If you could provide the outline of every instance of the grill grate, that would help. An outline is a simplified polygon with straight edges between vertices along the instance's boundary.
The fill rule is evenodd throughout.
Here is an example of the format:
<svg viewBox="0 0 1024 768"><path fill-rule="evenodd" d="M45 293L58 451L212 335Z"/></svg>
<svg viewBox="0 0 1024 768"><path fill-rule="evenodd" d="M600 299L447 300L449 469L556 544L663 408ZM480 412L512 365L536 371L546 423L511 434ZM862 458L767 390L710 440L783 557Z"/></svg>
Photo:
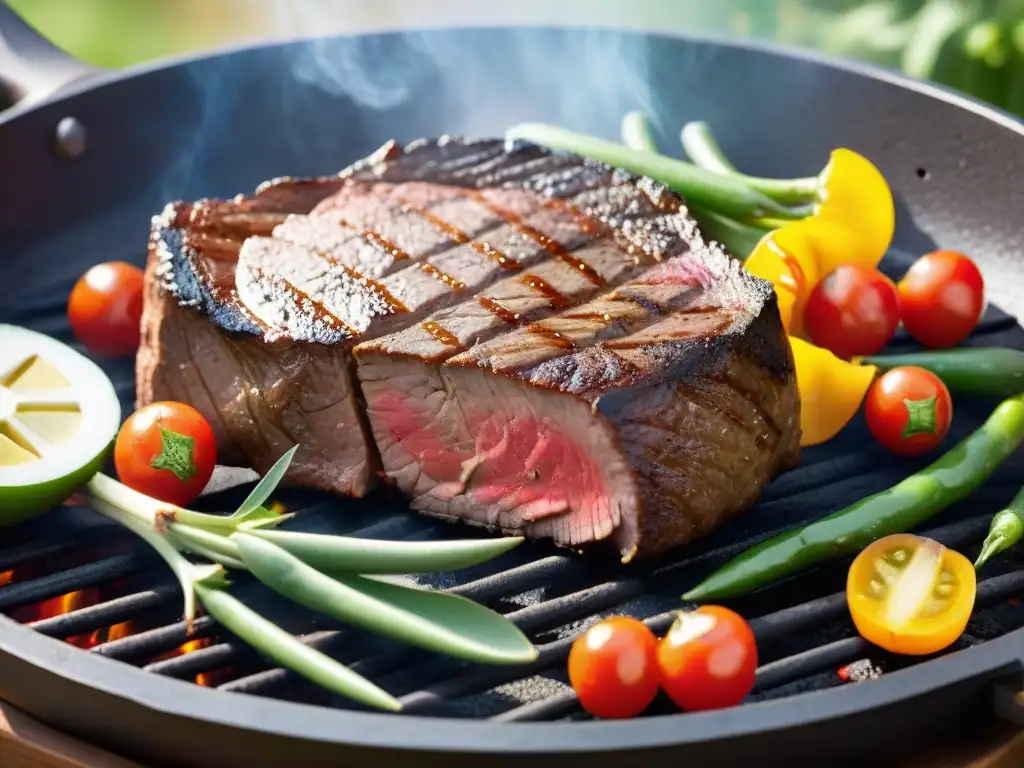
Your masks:
<svg viewBox="0 0 1024 768"><path fill-rule="evenodd" d="M805 452L803 465L769 485L754 511L724 525L710 537L671 559L625 567L599 559L585 559L539 544L522 547L492 562L456 573L417 577L416 582L473 598L512 618L538 644L540 658L524 667L486 667L442 658L336 623L290 605L244 575L235 577L237 593L254 607L316 647L347 663L400 698L408 713L490 719L497 722L572 721L585 718L565 680L565 662L573 637L596 618L622 612L642 618L659 633L668 628L682 592L711 570L759 540L886 487L928 461L895 461L868 438L864 424L854 423L837 442ZM349 702L312 686L289 671L273 667L206 616L198 619L190 636L180 618L180 590L171 575L144 543L84 508L68 506L6 532L0 547L0 584L13 571L13 581L0 588L0 610L48 637L66 639L102 633L90 652L140 667L153 674L205 683L224 691L295 700L336 708L353 708ZM869 646L854 633L842 591L848 561L829 564L730 604L752 620L762 661L752 701L843 685L837 668L864 658L883 671L926 661L892 657ZM304 530L406 540L479 533L411 515L400 503L382 495L359 501L343 501L292 489L279 498L297 516L287 524ZM994 560L979 582L975 615L956 648L978 644L1024 625L1024 609L1007 600L1024 593L1024 562L1018 552ZM976 552L993 513L1014 494L1024 474L1024 460L1018 455L971 499L937 518L926 533L972 557ZM3 320L53 331L63 340L70 341L59 318L64 299L41 301L9 314ZM1024 330L993 307L973 340L977 344L1024 347ZM958 401L951 442L972 430L991 409L992 402ZM79 590L93 590L95 601L60 615L33 616L33 607ZM132 393L130 363L108 364L127 413ZM236 488L203 501L204 509L231 509L248 489ZM103 637L104 630L128 621L132 626L128 636ZM673 711L663 700L651 708L653 713Z"/></svg>
<svg viewBox="0 0 1024 768"><path fill-rule="evenodd" d="M631 568L594 584L595 564L560 553L479 573L489 566L474 568L472 577L442 587L501 609L538 643L540 656L533 664L516 667L483 667L440 658L349 628L322 627L310 616L280 602L246 577L238 579L238 589L254 602L273 606L270 614L304 636L306 642L346 662L399 695L407 713L486 717L501 723L585 718L564 678L565 660L576 632L595 617L623 610L641 616L659 634L669 628L676 605L660 610L681 588L746 544L736 545L641 571ZM190 636L182 622L174 619L180 609L179 587L140 543L138 549L0 587L0 608L14 614L71 591L116 585L103 602L29 623L37 631L50 637L65 638L96 632L125 621L141 622L150 614L171 620L92 647L92 652L134 664L153 673L186 680L214 674L219 690L310 701L344 708L347 703L314 688L289 671L268 666L207 616L198 619ZM757 615L751 621L763 658L752 699L775 697L796 683L796 690L841 684L837 668L866 657L888 669L910 662L886 657L853 634L842 591L830 591L801 602ZM47 531L60 531L61 539L38 538L0 551L0 563L16 572L41 560L51 561L70 551L76 521L90 513L81 509L63 509L51 514ZM979 585L973 626L993 621L990 613L1024 590L1024 564L1005 557ZM988 512L925 531L947 545L972 553L988 528ZM423 520L388 518L389 535L421 536ZM843 567L826 566L808 580L832 587L841 582ZM770 587L747 602L778 603L776 592L796 590L802 583ZM1002 631L1024 624L1024 610L1010 605L1009 615L996 618ZM171 658L161 658L196 637L209 640L211 644ZM959 647L984 641L969 630ZM447 574L439 582L454 582L457 575Z"/></svg>

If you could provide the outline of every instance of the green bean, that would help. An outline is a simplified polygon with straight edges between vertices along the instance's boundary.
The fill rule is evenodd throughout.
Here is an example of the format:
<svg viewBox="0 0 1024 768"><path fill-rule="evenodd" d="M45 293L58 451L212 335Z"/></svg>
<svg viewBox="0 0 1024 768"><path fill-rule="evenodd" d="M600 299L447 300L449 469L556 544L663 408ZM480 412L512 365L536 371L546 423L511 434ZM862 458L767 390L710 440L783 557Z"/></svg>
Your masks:
<svg viewBox="0 0 1024 768"><path fill-rule="evenodd" d="M817 199L819 181L818 177L790 179L772 179L750 176L739 172L736 168L725 156L706 122L694 121L685 125L681 132L681 140L684 150L688 156L697 166L721 174L729 175L742 180L753 189L784 205L800 205L810 203Z"/></svg>
<svg viewBox="0 0 1024 768"><path fill-rule="evenodd" d="M876 366L883 371L902 366L917 366L935 373L946 385L952 393L957 394L1005 397L1024 391L1024 351L1007 348L983 347L958 347L944 350L930 350L899 354L885 354L863 358L863 362Z"/></svg>
<svg viewBox="0 0 1024 768"><path fill-rule="evenodd" d="M1024 536L1024 488L1022 488L1006 507L994 516L980 553L975 563L975 570L979 569L993 556L1009 549Z"/></svg>
<svg viewBox="0 0 1024 768"><path fill-rule="evenodd" d="M285 597L310 609L380 634L430 650L479 662L515 664L529 662L537 657L537 650L514 624L490 610L458 596L418 589L352 575L332 578L316 570L277 546L257 536L239 533L233 535L243 561L256 578Z"/></svg>
<svg viewBox="0 0 1024 768"><path fill-rule="evenodd" d="M619 143L569 131L560 127L533 123L523 123L508 130L506 137L510 140L524 140L553 150L568 152L651 178L664 184L691 201L698 202L720 214L739 220L771 215L789 219L801 217L753 188L735 176L718 174L684 161L627 147Z"/></svg>
<svg viewBox="0 0 1024 768"><path fill-rule="evenodd" d="M739 174L738 170L725 156L706 122L702 121L692 121L684 125L680 133L680 138L683 149L692 162L700 167L722 174Z"/></svg>
<svg viewBox="0 0 1024 768"><path fill-rule="evenodd" d="M461 569L485 562L507 552L520 545L524 539L515 537L471 540L416 542L391 541L260 529L246 532L279 546L307 564L321 571L334 572L342 571L364 574L426 573Z"/></svg>
<svg viewBox="0 0 1024 768"><path fill-rule="evenodd" d="M254 647L275 662L333 692L375 708L396 712L402 709L398 700L366 679L301 641L247 607L227 592L198 583L194 587L207 613L245 642Z"/></svg>
<svg viewBox="0 0 1024 768"><path fill-rule="evenodd" d="M621 125L621 139L626 146L632 149L654 153L659 152L644 113L637 111L627 113L623 118Z"/></svg>

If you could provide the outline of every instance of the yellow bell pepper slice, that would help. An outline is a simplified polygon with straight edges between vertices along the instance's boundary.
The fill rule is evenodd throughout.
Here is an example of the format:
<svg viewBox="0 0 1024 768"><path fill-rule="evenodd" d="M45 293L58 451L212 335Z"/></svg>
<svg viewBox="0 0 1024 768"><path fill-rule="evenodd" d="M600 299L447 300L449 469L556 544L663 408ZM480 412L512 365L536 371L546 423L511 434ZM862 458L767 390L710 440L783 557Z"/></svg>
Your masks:
<svg viewBox="0 0 1024 768"><path fill-rule="evenodd" d="M834 150L819 178L818 203L813 216L787 223L763 236L745 262L747 271L774 284L783 327L790 336L801 402L801 446L812 446L833 438L856 414L876 374L876 367L841 360L826 350L805 341L804 314L807 302L818 282L840 265L853 263L875 268L890 246L895 226L895 211L892 193L884 177L870 161L852 150L841 148Z"/></svg>
<svg viewBox="0 0 1024 768"><path fill-rule="evenodd" d="M803 316L806 303L811 291L820 278L813 245L801 229L791 226L786 226L768 233L762 238L744 263L745 268L752 274L772 282L779 298L780 311L783 315L783 324L788 333L803 336Z"/></svg>
<svg viewBox="0 0 1024 768"><path fill-rule="evenodd" d="M797 383L800 400L801 446L805 447L820 444L834 437L856 414L877 372L876 366L844 361L827 350L795 337L790 337L795 366Z"/></svg>
<svg viewBox="0 0 1024 768"><path fill-rule="evenodd" d="M854 263L872 267L876 267L891 244L895 227L895 205L890 187L878 168L863 156L849 149L839 148L831 153L829 161L819 177L818 202L814 215L799 223L807 225L820 260L819 265L821 278L841 264Z"/></svg>

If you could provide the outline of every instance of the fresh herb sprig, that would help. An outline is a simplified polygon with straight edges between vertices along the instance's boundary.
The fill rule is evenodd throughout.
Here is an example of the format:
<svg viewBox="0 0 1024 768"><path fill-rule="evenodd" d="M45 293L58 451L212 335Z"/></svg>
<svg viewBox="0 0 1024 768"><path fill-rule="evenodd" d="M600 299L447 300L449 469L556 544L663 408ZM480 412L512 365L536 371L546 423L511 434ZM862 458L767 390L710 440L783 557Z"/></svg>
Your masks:
<svg viewBox="0 0 1024 768"><path fill-rule="evenodd" d="M340 620L425 649L480 663L521 664L536 660L538 651L515 625L496 612L463 597L386 580L382 576L455 570L483 563L520 545L522 538L425 542L388 541L272 530L291 516L264 506L286 473L295 452L294 448L280 458L231 516L212 515L163 503L135 491L105 475L97 475L85 486L91 506L99 513L127 527L151 545L172 569L184 592L184 619L191 629L198 599L208 614L267 657L331 691L378 709L398 711L401 704L386 691L296 638L240 602L225 589L230 585L225 568L249 572L266 586L298 604ZM194 563L182 554L186 551L211 563Z"/></svg>

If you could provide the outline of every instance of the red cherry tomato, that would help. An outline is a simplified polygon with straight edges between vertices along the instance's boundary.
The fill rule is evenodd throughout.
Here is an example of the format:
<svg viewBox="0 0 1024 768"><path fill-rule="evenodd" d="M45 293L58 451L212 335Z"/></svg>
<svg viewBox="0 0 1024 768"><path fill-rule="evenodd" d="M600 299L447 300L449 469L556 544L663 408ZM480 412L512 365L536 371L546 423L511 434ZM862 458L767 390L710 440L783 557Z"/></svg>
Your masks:
<svg viewBox="0 0 1024 768"><path fill-rule="evenodd" d="M139 268L125 262L111 262L92 267L77 282L70 294L68 305L68 318L73 333L89 352L106 357L118 357L132 354L138 349L140 341L140 326L143 304L144 273Z"/></svg>
<svg viewBox="0 0 1024 768"><path fill-rule="evenodd" d="M970 334L977 324L984 310L984 281L979 269L969 257L957 251L941 250L924 255L915 262L898 285L901 317L907 332L922 345L933 348L945 348L955 346Z"/></svg>
<svg viewBox="0 0 1024 768"><path fill-rule="evenodd" d="M891 369L872 384L865 401L865 415L870 430L880 444L901 456L916 456L934 449L940 444L949 430L953 411L952 399L946 385L934 373L918 367L907 366Z"/></svg>
<svg viewBox="0 0 1024 768"><path fill-rule="evenodd" d="M856 264L846 264L838 267L823 278L812 291L805 309L805 326L812 341L842 359L878 353L891 338L899 322L899 303L896 288L891 280L876 269Z"/></svg>
<svg viewBox="0 0 1024 768"><path fill-rule="evenodd" d="M753 688L757 663L757 650L754 635L748 623L732 610L717 606L705 606L689 612L681 612L666 635L659 643L657 655L661 687L680 708L693 711L724 708L740 704Z"/></svg>
<svg viewBox="0 0 1024 768"><path fill-rule="evenodd" d="M124 424L115 443L114 458L118 475L124 484L146 495L171 504L186 506L198 497L210 479L216 463L216 448L213 430L203 416L191 406L172 402L157 402L136 411Z"/></svg>
<svg viewBox="0 0 1024 768"><path fill-rule="evenodd" d="M640 621L629 617L618 616L602 621L592 626L573 643L568 660L569 680L583 707L592 714L603 719L628 718L641 714L654 699L658 690L658 673L656 661L657 639L651 630Z"/></svg>

